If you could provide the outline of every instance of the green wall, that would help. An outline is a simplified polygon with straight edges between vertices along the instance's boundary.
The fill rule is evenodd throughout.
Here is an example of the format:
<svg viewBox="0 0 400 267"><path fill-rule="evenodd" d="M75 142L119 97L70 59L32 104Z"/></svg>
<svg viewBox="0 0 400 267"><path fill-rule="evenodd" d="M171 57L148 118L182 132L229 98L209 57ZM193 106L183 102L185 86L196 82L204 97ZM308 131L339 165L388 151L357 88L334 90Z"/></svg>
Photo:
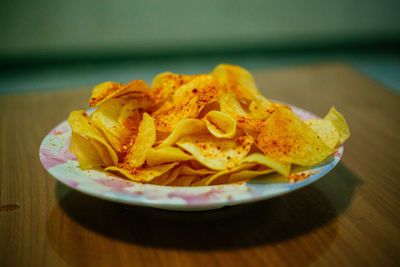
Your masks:
<svg viewBox="0 0 400 267"><path fill-rule="evenodd" d="M114 1L93 1L83 0L57 1L47 0L39 1L3 0L0 9L0 59L60 57L95 57L107 55L129 55L207 50L251 49L256 47L275 48L284 47L315 46L333 43L346 43L385 39L400 39L400 0L347 0L325 1L320 0L298 1L294 0L268 1L249 0L245 1L232 0L198 1L157 0L139 1L118 0Z"/></svg>

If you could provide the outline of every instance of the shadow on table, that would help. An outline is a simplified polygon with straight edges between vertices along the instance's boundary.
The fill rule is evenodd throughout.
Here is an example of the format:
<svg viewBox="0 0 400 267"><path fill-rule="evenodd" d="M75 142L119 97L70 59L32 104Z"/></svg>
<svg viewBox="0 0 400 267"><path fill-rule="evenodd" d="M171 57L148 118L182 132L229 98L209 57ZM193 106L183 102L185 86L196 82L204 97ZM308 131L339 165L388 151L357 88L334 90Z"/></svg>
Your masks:
<svg viewBox="0 0 400 267"><path fill-rule="evenodd" d="M354 193L358 180L344 165L339 164L335 170L319 181L310 186L280 197L256 203L223 208L218 210L195 212L181 212L167 211L149 208L123 205L91 197L74 191L65 194L59 193L65 191L65 186L58 182L56 192L61 198L50 214L47 224L50 243L59 254L75 253L67 250L73 250L76 246L88 248L97 252L92 255L107 253L121 245L139 247L163 248L185 250L229 250L260 246L273 248L278 243L281 250L290 249L301 241L306 244L314 258L326 251L336 238L339 230L337 220L338 215L346 209ZM308 238L307 234L312 232L313 238Z"/></svg>

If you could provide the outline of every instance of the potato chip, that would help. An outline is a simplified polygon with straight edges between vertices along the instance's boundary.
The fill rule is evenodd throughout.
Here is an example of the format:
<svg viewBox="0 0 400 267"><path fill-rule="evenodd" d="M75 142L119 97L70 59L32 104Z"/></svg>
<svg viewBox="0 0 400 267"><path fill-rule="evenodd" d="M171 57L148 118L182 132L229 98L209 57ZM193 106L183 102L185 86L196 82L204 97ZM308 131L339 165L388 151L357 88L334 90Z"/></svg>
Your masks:
<svg viewBox="0 0 400 267"><path fill-rule="evenodd" d="M172 97L173 93L181 86L187 83L199 75L182 75L176 74L169 72L159 73L153 80L152 88L153 88L149 94L151 98L155 100L155 102L159 102Z"/></svg>
<svg viewBox="0 0 400 267"><path fill-rule="evenodd" d="M122 107L118 119L119 124L129 131L137 131L140 123L140 115L138 101L135 99L133 99L129 101ZM129 135L127 134L125 133L125 135Z"/></svg>
<svg viewBox="0 0 400 267"><path fill-rule="evenodd" d="M273 102L272 102L263 96L261 95L257 95L254 100L250 103L249 108L250 111L252 116L257 119L265 119L270 116L270 115L275 109Z"/></svg>
<svg viewBox="0 0 400 267"><path fill-rule="evenodd" d="M252 101L255 97L255 96L260 94L255 83L251 73L244 69L239 66L230 65L224 64L220 64L214 68L212 74L219 78L220 82L228 87L228 91L233 93L241 100Z"/></svg>
<svg viewBox="0 0 400 267"><path fill-rule="evenodd" d="M236 120L237 124L237 128L244 130L248 134L254 137L257 136L264 122L265 121L261 119L253 118L245 111L241 105L237 100L233 94L226 94L222 96L219 100L221 111L225 113L229 114Z"/></svg>
<svg viewBox="0 0 400 267"><path fill-rule="evenodd" d="M142 165L145 161L147 153L153 145L155 141L156 137L156 131L153 118L145 112L143 118L140 124L137 136L135 142L126 156L126 161L131 168L136 168Z"/></svg>
<svg viewBox="0 0 400 267"><path fill-rule="evenodd" d="M242 117L249 118L249 114L245 111L237 100L234 94L224 94L220 97L219 101L221 113L222 112L232 115L236 117Z"/></svg>
<svg viewBox="0 0 400 267"><path fill-rule="evenodd" d="M72 133L69 147L69 151L75 155L79 161L80 167L83 170L91 169L91 168L99 166L103 166L103 162L102 159L92 144L84 137L76 133Z"/></svg>
<svg viewBox="0 0 400 267"><path fill-rule="evenodd" d="M173 145L179 138L189 135L199 133L206 133L207 131L205 124L203 121L196 119L192 119L188 118L190 119L184 119L177 123L176 127L174 129L171 134L158 145L158 148L169 146Z"/></svg>
<svg viewBox="0 0 400 267"><path fill-rule="evenodd" d="M280 162L267 157L263 154L259 153L254 153L249 155L242 159L241 163L250 162L255 163L266 166L283 175L287 177L288 176L290 172L291 164L287 162Z"/></svg>
<svg viewBox="0 0 400 267"><path fill-rule="evenodd" d="M216 173L216 171L215 170L205 169L195 169L191 168L188 166L187 165L183 165L180 171L180 175L186 175L190 176L191 175L200 176L212 174Z"/></svg>
<svg viewBox="0 0 400 267"><path fill-rule="evenodd" d="M111 82L106 82L98 85L93 88L92 95L89 104L91 107L95 107L109 99L114 98L125 95L130 94L131 96L142 97L149 93L150 89L144 81L140 80L134 80L129 83L125 85L120 84Z"/></svg>
<svg viewBox="0 0 400 267"><path fill-rule="evenodd" d="M178 176L173 182L168 184L170 186L190 186L193 181L198 177L194 175L181 175L183 176Z"/></svg>
<svg viewBox="0 0 400 267"><path fill-rule="evenodd" d="M173 101L175 105L179 106L183 105L187 103L196 97L197 99L197 105L201 106L218 100L220 95L225 89L219 82L217 78L211 75L200 75L195 78L187 83L179 87L175 92L173 96Z"/></svg>
<svg viewBox="0 0 400 267"><path fill-rule="evenodd" d="M316 164L322 161L333 152L317 134L315 131L310 128L291 111L285 108L279 108L265 121L259 135L256 140L256 144L265 155L268 158L281 162L294 163L299 165L308 166Z"/></svg>
<svg viewBox="0 0 400 267"><path fill-rule="evenodd" d="M121 167L111 166L105 168L105 171L113 172L117 172L121 174L127 178L133 181L140 182L149 182L153 180L155 178L167 172L173 168L179 163L176 162L174 163L173 163L161 165L150 167L141 167L133 169L126 169Z"/></svg>
<svg viewBox="0 0 400 267"><path fill-rule="evenodd" d="M123 146L136 136L140 122L140 115L136 106L136 100L131 100L120 98L114 98L116 99L111 99L100 105L96 111L92 113L91 118L97 128L101 129L114 149L120 153L124 152Z"/></svg>
<svg viewBox="0 0 400 267"><path fill-rule="evenodd" d="M339 144L343 144L350 136L350 132L347 124L344 118L335 108L336 107L332 107L329 112L325 117L324 119L330 121L337 130L339 134Z"/></svg>
<svg viewBox="0 0 400 267"><path fill-rule="evenodd" d="M106 147L100 142L94 139L90 139L90 142L96 150L103 162L103 166L108 166L113 165L113 161Z"/></svg>
<svg viewBox="0 0 400 267"><path fill-rule="evenodd" d="M186 104L178 106L173 106L173 107L162 112L158 113L154 115L154 119L157 131L166 132L172 132L177 125L180 121L186 118L196 118L199 111L197 103L197 98L195 97Z"/></svg>
<svg viewBox="0 0 400 267"><path fill-rule="evenodd" d="M240 171L236 173L231 174L228 179L228 183L232 183L244 181L247 181L260 176L272 173L275 171L272 169L266 169L261 171L251 170L246 170Z"/></svg>
<svg viewBox="0 0 400 267"><path fill-rule="evenodd" d="M258 164L252 163L245 163L234 167L232 169L228 170L220 171L216 173L206 177L192 184L194 186L207 186L211 184L218 184L218 180L226 179L226 181L220 181L220 183L226 183L229 176L233 173L238 172L244 170L250 169L256 166Z"/></svg>
<svg viewBox="0 0 400 267"><path fill-rule="evenodd" d="M315 131L322 140L327 144L329 148L333 149L334 148L338 145L339 141L339 134L337 130L329 120L321 119L310 119L303 122L305 123L305 124Z"/></svg>
<svg viewBox="0 0 400 267"><path fill-rule="evenodd" d="M180 170L180 166L178 166L167 172L151 181L152 184L163 185L167 185L175 181L179 174Z"/></svg>
<svg viewBox="0 0 400 267"><path fill-rule="evenodd" d="M212 135L218 138L231 138L235 136L236 132L236 121L230 116L226 113L218 111L210 111L204 118L207 128Z"/></svg>
<svg viewBox="0 0 400 267"><path fill-rule="evenodd" d="M178 146L192 154L195 159L204 165L211 169L218 170L224 170L235 166L247 155L254 140L251 136L242 136L232 139L219 139L209 135L197 135L193 136L187 136L177 141Z"/></svg>
<svg viewBox="0 0 400 267"><path fill-rule="evenodd" d="M72 132L86 137L97 141L103 145L108 153L114 165L118 164L118 156L117 154L106 140L104 136L93 124L84 110L77 110L76 111L72 111L68 119ZM95 144L95 146L99 150L99 146Z"/></svg>
<svg viewBox="0 0 400 267"><path fill-rule="evenodd" d="M171 147L164 147L156 149L150 148L146 156L146 162L151 166L158 165L170 162L181 161L185 161L193 159L193 156L187 154L179 148L169 146Z"/></svg>

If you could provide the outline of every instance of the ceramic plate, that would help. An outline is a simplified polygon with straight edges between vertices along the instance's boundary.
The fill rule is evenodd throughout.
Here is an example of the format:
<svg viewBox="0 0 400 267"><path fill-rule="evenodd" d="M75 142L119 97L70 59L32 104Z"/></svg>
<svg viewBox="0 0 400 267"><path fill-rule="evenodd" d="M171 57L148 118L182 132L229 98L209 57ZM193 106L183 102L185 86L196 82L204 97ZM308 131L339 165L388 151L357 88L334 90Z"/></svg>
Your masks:
<svg viewBox="0 0 400 267"><path fill-rule="evenodd" d="M47 171L59 181L71 188L86 194L103 199L127 204L153 207L162 209L187 211L192 210L201 210L216 209L221 207L253 202L270 198L290 192L310 184L328 173L339 161L343 152L343 145L322 163L302 170L298 170L293 177L306 178L290 182L284 181L277 175L268 175L254 179L246 183L197 187L178 187L141 184L107 174L100 169L83 171L79 168L79 164L75 156L68 151L71 134L71 130L66 120L52 130L44 139L41 144L39 153L41 162ZM302 119L316 118L317 116L299 108L291 106L294 112Z"/></svg>

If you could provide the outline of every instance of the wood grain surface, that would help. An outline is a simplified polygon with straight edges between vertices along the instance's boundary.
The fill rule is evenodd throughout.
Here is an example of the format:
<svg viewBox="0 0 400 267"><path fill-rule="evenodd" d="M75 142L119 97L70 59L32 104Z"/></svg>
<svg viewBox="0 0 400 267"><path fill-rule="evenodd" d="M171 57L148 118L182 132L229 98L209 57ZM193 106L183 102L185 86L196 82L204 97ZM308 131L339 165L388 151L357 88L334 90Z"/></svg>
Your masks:
<svg viewBox="0 0 400 267"><path fill-rule="evenodd" d="M325 266L395 266L400 259L400 97L344 64L335 63L256 73L255 77L260 89L267 97L287 102L323 116L333 104L344 114L350 126L352 136L345 145L345 152L341 162L333 171L312 185L287 195L262 202L202 212L175 212L117 204L90 197L74 191L56 182L41 165L38 154L39 145L44 136L57 124L66 118L71 110L86 108L90 89L81 89L0 96L0 266L246 266Z"/></svg>

